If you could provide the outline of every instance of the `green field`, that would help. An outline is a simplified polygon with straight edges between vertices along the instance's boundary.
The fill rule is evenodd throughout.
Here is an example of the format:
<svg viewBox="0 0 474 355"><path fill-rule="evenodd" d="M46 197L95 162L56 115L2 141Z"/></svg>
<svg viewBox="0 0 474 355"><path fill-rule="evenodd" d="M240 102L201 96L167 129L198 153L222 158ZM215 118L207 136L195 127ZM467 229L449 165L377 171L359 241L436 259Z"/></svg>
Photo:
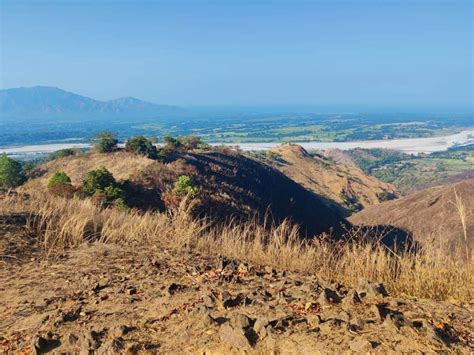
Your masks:
<svg viewBox="0 0 474 355"><path fill-rule="evenodd" d="M380 149L356 149L348 151L348 153L356 163L367 173L383 181L394 184L402 193L408 193L421 188L437 184L439 182L447 181L451 178L461 173L474 171L474 145L470 145L464 147L454 148L446 151L429 154L410 155L395 151Z"/></svg>

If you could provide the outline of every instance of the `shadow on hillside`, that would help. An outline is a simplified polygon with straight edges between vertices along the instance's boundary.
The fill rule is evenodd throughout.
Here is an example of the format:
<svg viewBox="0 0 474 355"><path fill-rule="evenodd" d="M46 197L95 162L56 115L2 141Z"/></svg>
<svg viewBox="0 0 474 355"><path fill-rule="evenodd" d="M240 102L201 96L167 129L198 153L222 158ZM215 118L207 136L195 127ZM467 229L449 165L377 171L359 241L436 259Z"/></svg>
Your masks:
<svg viewBox="0 0 474 355"><path fill-rule="evenodd" d="M406 230L389 225L377 225L375 226L354 226L352 230L349 233L349 241L375 243L375 245L379 243L385 246L390 250L397 254L401 253L410 252L415 253L419 251L420 247L419 243L414 240L412 233Z"/></svg>
<svg viewBox="0 0 474 355"><path fill-rule="evenodd" d="M312 236L330 232L337 239L345 232L343 227L350 228L350 223L343 218L341 211L333 206L324 198L309 191L272 167L247 157L240 155L223 154L218 152L211 152L204 154L187 154L183 157L187 163L195 167L198 173L195 177L201 189L202 204L198 208L198 217L207 216L216 221L227 221L231 215L234 221L248 221L256 217L263 222L270 214L273 224L279 224L288 219L300 226L302 236Z"/></svg>

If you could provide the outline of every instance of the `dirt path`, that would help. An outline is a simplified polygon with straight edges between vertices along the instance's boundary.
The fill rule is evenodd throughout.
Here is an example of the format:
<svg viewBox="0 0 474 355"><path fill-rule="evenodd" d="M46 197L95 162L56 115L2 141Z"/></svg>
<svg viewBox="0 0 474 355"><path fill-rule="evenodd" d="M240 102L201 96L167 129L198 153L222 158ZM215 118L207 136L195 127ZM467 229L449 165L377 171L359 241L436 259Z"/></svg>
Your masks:
<svg viewBox="0 0 474 355"><path fill-rule="evenodd" d="M77 353L81 351L101 353L134 352L157 353L216 353L269 351L306 353L323 352L418 352L447 351L469 353L474 351L474 331L473 308L432 301L399 299L387 296L383 286L361 280L357 290L319 280L315 277L254 266L223 258L209 258L192 252L180 255L168 250L143 250L138 246L123 247L115 245L91 244L72 250L53 260L44 261L21 225L21 216L16 221L0 219L0 316L0 353L37 352Z"/></svg>

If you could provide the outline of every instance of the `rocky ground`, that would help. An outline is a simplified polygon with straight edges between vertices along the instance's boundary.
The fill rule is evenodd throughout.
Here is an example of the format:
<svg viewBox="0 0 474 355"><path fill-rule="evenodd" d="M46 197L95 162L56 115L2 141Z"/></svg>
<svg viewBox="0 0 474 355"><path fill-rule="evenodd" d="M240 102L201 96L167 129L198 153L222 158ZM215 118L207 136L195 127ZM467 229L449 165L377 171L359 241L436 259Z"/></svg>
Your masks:
<svg viewBox="0 0 474 355"><path fill-rule="evenodd" d="M393 352L429 352L440 351L466 353L474 353L474 333L473 306L460 307L446 303L429 300L402 299L390 296L381 284L360 280L358 287L353 289L305 275L259 266L255 266L221 257L208 257L192 252L181 254L160 248L145 250L138 246L90 244L46 260L23 226L24 216L2 216L0 222L0 353L76 353L80 352L113 353L213 353L254 352L301 353L330 352L382 353Z"/></svg>

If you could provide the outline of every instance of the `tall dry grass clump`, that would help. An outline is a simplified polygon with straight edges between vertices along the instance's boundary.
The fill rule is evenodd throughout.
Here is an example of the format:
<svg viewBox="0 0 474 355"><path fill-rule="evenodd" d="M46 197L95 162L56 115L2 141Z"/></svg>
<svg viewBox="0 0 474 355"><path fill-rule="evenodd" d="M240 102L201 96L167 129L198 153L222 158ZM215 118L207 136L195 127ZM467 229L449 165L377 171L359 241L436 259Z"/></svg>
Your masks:
<svg viewBox="0 0 474 355"><path fill-rule="evenodd" d="M464 204L461 198L458 194L455 187L453 189L455 200L450 202L454 205L454 206L459 216L460 222L462 227L463 235L463 240L465 247L465 256L468 261L470 257L469 240L468 241L467 227L467 212Z"/></svg>
<svg viewBox="0 0 474 355"><path fill-rule="evenodd" d="M464 258L462 245L452 251L441 245L426 245L417 253L395 254L379 243L353 239L348 243L336 243L327 238L312 240L301 240L298 236L298 228L288 222L266 227L256 222L241 223L230 222L224 226L213 226L205 220L192 219L190 211L194 205L185 201L174 211L167 213L155 213L123 212L113 209L99 209L90 200L68 199L38 193L34 193L27 198L12 196L4 199L0 204L0 213L27 213L29 217L28 226L37 237L46 254L72 247L88 242L117 243L142 247L155 246L170 248L178 252L193 250L211 255L217 254L283 269L315 274L322 278L356 286L359 276L382 283L394 294L442 300L449 299L472 301L474 294L473 260Z"/></svg>

